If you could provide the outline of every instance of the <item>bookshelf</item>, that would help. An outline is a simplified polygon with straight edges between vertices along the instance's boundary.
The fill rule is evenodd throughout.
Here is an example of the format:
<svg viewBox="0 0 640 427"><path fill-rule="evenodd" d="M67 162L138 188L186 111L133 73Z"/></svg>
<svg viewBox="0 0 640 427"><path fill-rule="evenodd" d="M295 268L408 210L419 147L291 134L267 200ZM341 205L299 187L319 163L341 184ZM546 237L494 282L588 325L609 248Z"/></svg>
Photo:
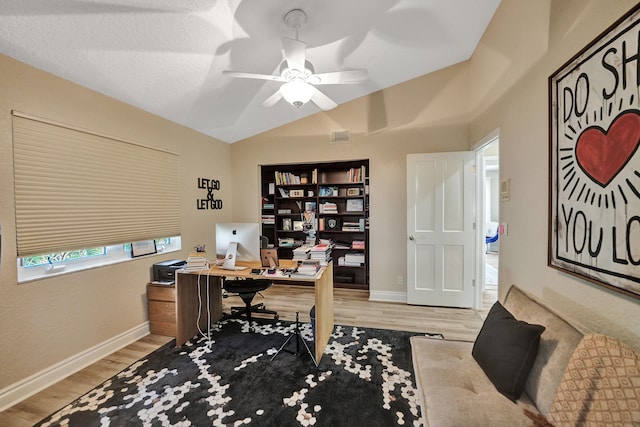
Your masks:
<svg viewBox="0 0 640 427"><path fill-rule="evenodd" d="M278 256L283 259L292 259L295 249L305 245L310 246L325 240L332 241L330 257L334 268L334 286L369 290L369 160L354 160L341 162L267 165L261 166L262 215L262 232L278 250Z"/></svg>

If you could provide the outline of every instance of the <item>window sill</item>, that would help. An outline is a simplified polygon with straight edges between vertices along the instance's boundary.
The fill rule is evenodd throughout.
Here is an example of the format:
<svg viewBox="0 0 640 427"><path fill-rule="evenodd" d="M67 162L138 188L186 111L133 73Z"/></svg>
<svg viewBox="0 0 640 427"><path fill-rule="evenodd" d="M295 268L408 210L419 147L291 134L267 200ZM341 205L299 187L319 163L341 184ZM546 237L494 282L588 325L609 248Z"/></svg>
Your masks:
<svg viewBox="0 0 640 427"><path fill-rule="evenodd" d="M72 261L64 265L54 265L53 271L48 270L49 266L33 267L26 269L18 266L18 284L23 284L43 280L54 277L57 277L72 273L103 267L110 266L122 263L155 257L174 252L179 252L182 248L178 246L173 248L167 248L156 253L134 258L101 258L89 261L75 262Z"/></svg>

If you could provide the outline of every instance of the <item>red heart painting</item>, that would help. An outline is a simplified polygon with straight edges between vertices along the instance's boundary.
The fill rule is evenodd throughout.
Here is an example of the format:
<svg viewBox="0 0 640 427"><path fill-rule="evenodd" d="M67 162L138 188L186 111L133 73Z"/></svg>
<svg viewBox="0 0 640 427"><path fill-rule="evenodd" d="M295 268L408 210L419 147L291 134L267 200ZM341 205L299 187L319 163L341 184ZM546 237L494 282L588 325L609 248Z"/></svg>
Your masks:
<svg viewBox="0 0 640 427"><path fill-rule="evenodd" d="M624 167L633 156L640 143L640 111L636 110L625 111L613 120L608 132L599 127L589 127L580 134L575 149L577 162L583 171L594 181L603 187L607 186Z"/></svg>

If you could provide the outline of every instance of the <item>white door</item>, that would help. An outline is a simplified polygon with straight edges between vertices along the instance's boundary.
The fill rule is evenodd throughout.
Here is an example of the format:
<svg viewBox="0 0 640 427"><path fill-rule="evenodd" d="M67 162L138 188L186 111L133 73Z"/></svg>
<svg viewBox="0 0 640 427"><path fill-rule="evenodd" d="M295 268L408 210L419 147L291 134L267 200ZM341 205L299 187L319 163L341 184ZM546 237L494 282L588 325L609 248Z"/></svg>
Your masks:
<svg viewBox="0 0 640 427"><path fill-rule="evenodd" d="M475 152L454 152L447 153L413 154L407 156L407 302L410 304L455 307L474 307L474 275L475 241L474 221L475 215Z"/></svg>

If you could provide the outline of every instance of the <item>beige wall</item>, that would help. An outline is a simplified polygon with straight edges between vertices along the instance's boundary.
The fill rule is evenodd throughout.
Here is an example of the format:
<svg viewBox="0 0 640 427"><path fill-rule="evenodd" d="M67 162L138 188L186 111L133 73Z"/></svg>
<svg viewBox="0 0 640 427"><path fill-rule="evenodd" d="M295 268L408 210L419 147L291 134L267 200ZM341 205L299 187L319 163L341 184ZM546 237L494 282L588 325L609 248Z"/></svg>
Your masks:
<svg viewBox="0 0 640 427"><path fill-rule="evenodd" d="M509 235L501 239L500 292L514 282L599 331L614 333L640 348L640 302L546 267L547 233L547 79L550 74L637 2L629 0L504 0L470 61L410 81L230 146L1 56L0 67L0 222L2 226L2 257L0 267L0 389L139 325L146 321L145 288L152 262L184 256L196 242L213 249L213 224L217 221L259 221L258 165L369 158L371 174L371 292L393 295L406 292L403 285L397 285L397 276L406 277L406 154L466 150L496 129L500 129L501 177L511 179L511 201L501 204L501 220L509 224ZM16 284L14 218L10 113L13 109L181 153L182 167L183 253L169 254L20 285ZM195 200L203 195L196 187L197 177L221 179L224 211L196 211ZM342 145L329 145L329 132L342 129L351 129L353 142Z"/></svg>
<svg viewBox="0 0 640 427"><path fill-rule="evenodd" d="M214 248L213 229L215 221L229 219L231 214L230 146L226 144L116 101L0 55L0 223L2 227L2 255L0 269L0 390L39 371L135 328L147 321L145 284L150 280L150 266L156 261L183 257L196 242ZM18 285L16 269L11 122L11 110L16 110L147 145L163 148L180 154L181 167L183 252L166 254ZM222 211L196 211L195 199L203 197L203 190L196 189L198 176L222 180L222 190L219 195L228 206ZM162 209L162 200L158 200L158 208Z"/></svg>
<svg viewBox="0 0 640 427"><path fill-rule="evenodd" d="M502 179L510 178L511 199L500 206L501 222L508 223L508 236L503 236L500 245L500 293L505 294L508 285L515 283L544 299L549 305L558 309L594 330L619 336L640 348L640 300L630 298L547 267L548 175L548 77L603 31L634 6L636 1L608 1L604 0L578 1L555 0L551 1L503 0L492 23L483 38L470 63L474 96L473 103L482 107L474 109L471 124L471 142L477 141L496 128L500 128L500 173ZM527 62L527 67L514 66L515 78L494 79L488 66L497 58L498 64ZM547 31L524 43L523 36L530 29ZM508 70L498 66L496 71L506 78ZM533 53L522 58L522 52Z"/></svg>
<svg viewBox="0 0 640 427"><path fill-rule="evenodd" d="M234 216L236 220L259 221L259 187L258 164L326 161L352 159L370 159L370 263L371 291L381 297L391 298L406 293L406 286L397 284L397 276L406 278L406 155L410 153L460 151L468 148L468 114L465 101L468 91L468 67L463 63L349 103L283 127L232 145L232 171L234 183L241 185L244 191L234 193ZM329 144L330 130L351 129L353 142L347 144Z"/></svg>
<svg viewBox="0 0 640 427"><path fill-rule="evenodd" d="M233 145L232 150L234 180L249 189L247 197L241 193L234 194L234 216L258 220L257 165L271 163L369 158L371 175L371 291L382 294L405 292L404 286L395 284L398 275L406 276L406 220L405 159L407 153L467 150L499 128L500 137L500 175L511 180L511 200L500 205L501 221L508 223L509 234L501 239L500 283L502 295L512 282L543 298L555 307L594 329L622 337L640 348L640 301L547 268L547 196L548 168L547 77L634 5L636 1L578 0L503 0L474 54L469 61L391 88ZM330 130L350 128L355 136L352 143L344 146L328 144Z"/></svg>

